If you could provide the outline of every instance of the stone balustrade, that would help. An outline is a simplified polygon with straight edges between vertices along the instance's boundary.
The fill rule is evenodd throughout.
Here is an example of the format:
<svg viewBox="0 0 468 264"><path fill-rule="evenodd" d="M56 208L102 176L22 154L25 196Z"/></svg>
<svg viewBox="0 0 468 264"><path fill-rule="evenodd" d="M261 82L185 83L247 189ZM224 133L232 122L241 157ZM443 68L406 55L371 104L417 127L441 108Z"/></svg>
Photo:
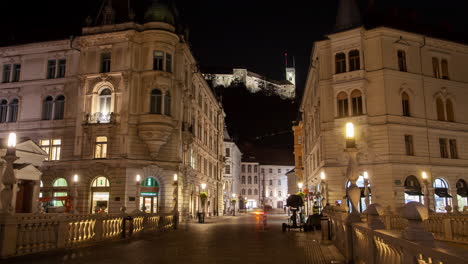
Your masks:
<svg viewBox="0 0 468 264"><path fill-rule="evenodd" d="M378 204L372 204L366 212L366 221L357 222L339 207L327 207L324 213L330 220L330 239L346 258L349 263L358 263L375 264L379 263L400 264L427 264L431 263L446 264L466 263L468 256L467 246L463 245L467 240L468 215L453 214L428 214L426 208L420 203L406 205L401 211L401 216L386 213ZM457 246L444 241L459 242Z"/></svg>
<svg viewBox="0 0 468 264"><path fill-rule="evenodd" d="M10 257L62 248L71 248L91 245L102 241L119 239L127 237L147 231L165 231L175 227L174 222L177 219L171 214L152 214L141 213L137 214L120 214L112 215L104 214L82 215L60 214L29 214L7 215L0 215L0 258Z"/></svg>

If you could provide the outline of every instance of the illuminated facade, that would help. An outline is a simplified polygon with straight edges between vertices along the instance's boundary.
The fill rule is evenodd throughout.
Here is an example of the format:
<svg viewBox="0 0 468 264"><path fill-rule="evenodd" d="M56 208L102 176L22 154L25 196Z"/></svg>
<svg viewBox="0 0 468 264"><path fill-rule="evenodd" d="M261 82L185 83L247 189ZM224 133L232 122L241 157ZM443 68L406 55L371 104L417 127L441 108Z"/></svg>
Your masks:
<svg viewBox="0 0 468 264"><path fill-rule="evenodd" d="M224 214L229 214L233 210L232 205L232 200L233 196L237 198L239 191L239 187L241 171L241 162L242 154L236 144L231 138L227 132L227 128L224 128L224 152L225 162L223 174L223 210Z"/></svg>
<svg viewBox="0 0 468 264"><path fill-rule="evenodd" d="M220 104L201 74L194 70L196 62L185 39L176 29L174 16L169 7L155 2L145 15L145 22L140 24L135 22L113 23L112 15L103 18L101 24L83 28L82 36L67 40L44 42L0 48L0 62L2 69L2 82L0 86L0 133L5 136L10 131L16 131L20 137L29 137L49 155L41 168L43 185L41 191L44 196L69 196L73 175L78 174L78 210L83 213L101 211L116 213L124 206L130 211L143 206L147 212L168 212L174 210L174 174L178 174L178 209L183 218L195 215L199 208L200 184L207 184L208 199L206 211L212 215L222 210L222 171L225 165L222 159L223 143L224 113ZM137 193L136 175L141 177L140 193ZM112 7L107 6L105 14L112 12Z"/></svg>
<svg viewBox="0 0 468 264"><path fill-rule="evenodd" d="M303 125L302 121L297 121L292 128L294 135L294 153L295 165L294 170L287 174L288 178L288 194L295 194L298 190L298 183L304 183L303 172L304 167L303 166L303 133L302 128L303 130Z"/></svg>
<svg viewBox="0 0 468 264"><path fill-rule="evenodd" d="M288 179L286 174L294 168L293 166L269 165L260 165L260 174L262 181L262 193L264 190L265 200L265 204L271 206L272 208L283 209L286 204L286 202L288 191Z"/></svg>
<svg viewBox="0 0 468 264"><path fill-rule="evenodd" d="M353 27L340 27L338 32L328 35L326 40L314 42L311 65L301 106L304 142L304 171L307 187L311 189L319 189L321 172L325 173L329 203L345 202L347 181L345 176L348 160L345 151L345 123L354 122L360 174L368 173L371 189L371 201L395 208L409 201L424 201L425 185L427 180L430 206L436 212L445 212L445 206L449 204L461 211L467 202L466 183L468 179L468 120L467 113L468 87L468 46L457 43L384 27L369 29L355 26L351 20L343 20ZM363 189L365 180L361 177L356 184ZM428 179L423 179L424 171ZM361 199L361 209L365 209Z"/></svg>

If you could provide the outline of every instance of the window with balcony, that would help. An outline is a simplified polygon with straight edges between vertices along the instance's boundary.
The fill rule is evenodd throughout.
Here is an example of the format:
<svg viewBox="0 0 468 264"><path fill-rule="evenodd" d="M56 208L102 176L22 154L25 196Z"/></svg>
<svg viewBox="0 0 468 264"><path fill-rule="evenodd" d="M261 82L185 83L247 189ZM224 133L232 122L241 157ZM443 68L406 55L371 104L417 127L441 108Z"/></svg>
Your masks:
<svg viewBox="0 0 468 264"><path fill-rule="evenodd" d="M410 103L408 94L405 92L403 92L401 98L402 96L402 108L403 116L410 116Z"/></svg>
<svg viewBox="0 0 468 264"><path fill-rule="evenodd" d="M350 71L355 71L360 70L360 55L358 50L353 50L348 53L349 60L349 65Z"/></svg>
<svg viewBox="0 0 468 264"><path fill-rule="evenodd" d="M346 72L346 57L345 53L337 53L335 56L335 70L336 74L338 74Z"/></svg>
<svg viewBox="0 0 468 264"><path fill-rule="evenodd" d="M3 100L0 101L0 123L3 123L7 122L8 105L8 101L3 99Z"/></svg>
<svg viewBox="0 0 468 264"><path fill-rule="evenodd" d="M348 115L348 97L346 93L344 92L340 92L337 97L338 113L338 117L347 117Z"/></svg>
<svg viewBox="0 0 468 264"><path fill-rule="evenodd" d="M53 100L52 96L48 96L44 99L43 103L42 112L42 120L52 120L53 106Z"/></svg>
<svg viewBox="0 0 468 264"><path fill-rule="evenodd" d="M98 136L100 137L96 137L95 148L95 153L94 158L97 159L102 159L107 158L108 144L108 138L105 136Z"/></svg>
<svg viewBox="0 0 468 264"><path fill-rule="evenodd" d="M352 105L352 109L353 115L354 116L362 115L363 113L362 95L360 91L358 90L354 90L351 94Z"/></svg>
<svg viewBox="0 0 468 264"><path fill-rule="evenodd" d="M101 52L100 71L102 73L107 73L111 71L111 52L103 52L102 54Z"/></svg>
<svg viewBox="0 0 468 264"><path fill-rule="evenodd" d="M10 102L9 106L8 115L8 122L17 122L18 114L18 109L19 101L18 99L14 99Z"/></svg>
<svg viewBox="0 0 468 264"><path fill-rule="evenodd" d="M111 110L112 91L108 88L106 88L102 90L99 95L99 103L98 112L104 115L110 114Z"/></svg>
<svg viewBox="0 0 468 264"><path fill-rule="evenodd" d="M399 71L406 72L407 72L406 54L406 52L402 50L398 50L397 53L398 61L398 65Z"/></svg>

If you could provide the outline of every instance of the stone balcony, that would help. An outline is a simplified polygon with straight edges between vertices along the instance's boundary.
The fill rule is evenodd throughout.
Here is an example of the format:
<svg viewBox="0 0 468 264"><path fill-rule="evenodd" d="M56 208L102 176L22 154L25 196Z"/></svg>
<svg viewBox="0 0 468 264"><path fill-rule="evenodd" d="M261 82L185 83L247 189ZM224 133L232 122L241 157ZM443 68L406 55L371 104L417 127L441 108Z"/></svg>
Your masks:
<svg viewBox="0 0 468 264"><path fill-rule="evenodd" d="M83 123L84 125L95 124L112 124L116 122L116 116L113 112L111 113L103 113L98 112L90 114L88 112L84 117Z"/></svg>
<svg viewBox="0 0 468 264"><path fill-rule="evenodd" d="M151 157L155 158L158 154L161 147L166 144L175 127L175 122L171 117L163 115L149 114L139 116L138 129L138 134L141 140L143 140L146 144L150 153Z"/></svg>

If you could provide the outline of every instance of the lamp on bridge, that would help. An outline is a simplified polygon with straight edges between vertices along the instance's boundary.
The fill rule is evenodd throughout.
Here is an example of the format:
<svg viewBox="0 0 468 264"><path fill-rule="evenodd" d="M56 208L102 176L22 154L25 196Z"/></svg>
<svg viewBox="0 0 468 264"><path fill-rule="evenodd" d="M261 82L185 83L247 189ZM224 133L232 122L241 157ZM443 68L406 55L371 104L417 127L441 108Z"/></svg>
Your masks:
<svg viewBox="0 0 468 264"><path fill-rule="evenodd" d="M354 127L353 123L349 122L346 125L346 147L349 148L354 148L356 147L355 142L355 134Z"/></svg>
<svg viewBox="0 0 468 264"><path fill-rule="evenodd" d="M136 182L136 189L135 204L135 208L134 212L140 212L140 207L139 209L140 203L140 194L141 178L140 174L137 174L135 178Z"/></svg>
<svg viewBox="0 0 468 264"><path fill-rule="evenodd" d="M300 183L298 183L299 192L302 192L303 184L301 181Z"/></svg>
<svg viewBox="0 0 468 264"><path fill-rule="evenodd" d="M365 201L366 209L368 208L370 203L369 188L369 176L367 171L366 170L363 174L364 182L364 187Z"/></svg>
<svg viewBox="0 0 468 264"><path fill-rule="evenodd" d="M3 212L9 214L13 214L13 207L12 203L14 186L16 185L16 179L15 172L13 166L14 161L18 159L16 155L16 134L12 132L9 134L6 154L3 158L6 162L5 171L4 169L2 180L4 187L0 194Z"/></svg>
<svg viewBox="0 0 468 264"><path fill-rule="evenodd" d="M234 193L232 194L232 198L231 202L233 206L233 216L235 216L235 208L236 202L235 197L236 199L236 194Z"/></svg>
<svg viewBox="0 0 468 264"><path fill-rule="evenodd" d="M429 190L429 179L427 174L424 170L422 173L422 175L423 183L425 188L424 193L424 201L426 206L428 210L428 211L432 211L430 207Z"/></svg>

